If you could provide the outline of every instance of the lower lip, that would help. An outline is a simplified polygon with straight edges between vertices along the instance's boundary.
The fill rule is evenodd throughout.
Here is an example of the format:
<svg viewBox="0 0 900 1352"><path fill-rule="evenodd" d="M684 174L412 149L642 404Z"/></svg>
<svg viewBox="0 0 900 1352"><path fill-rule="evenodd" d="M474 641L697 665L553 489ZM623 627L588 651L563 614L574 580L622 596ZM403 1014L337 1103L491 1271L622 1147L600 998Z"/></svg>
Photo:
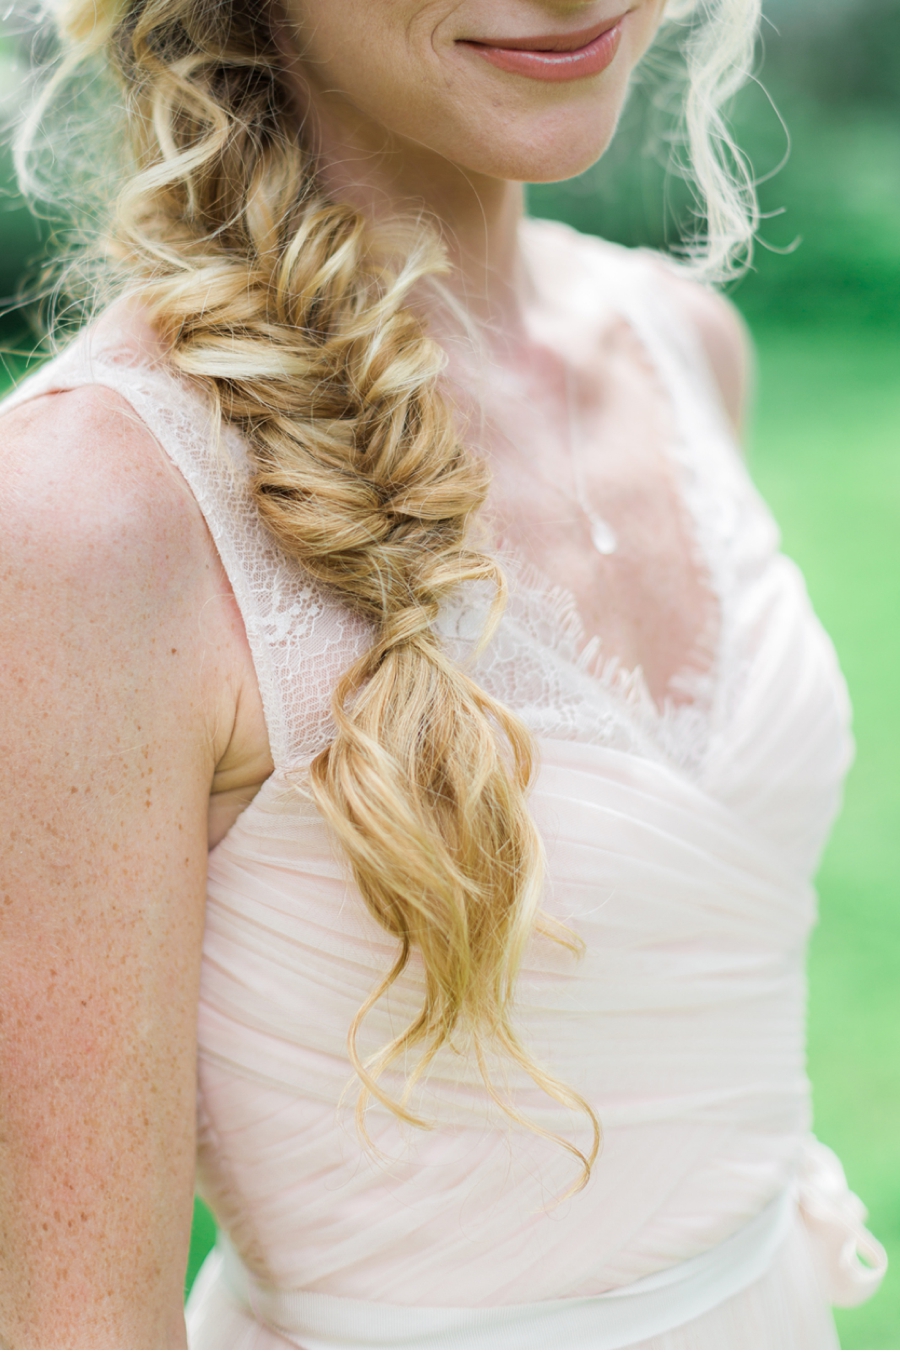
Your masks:
<svg viewBox="0 0 900 1352"><path fill-rule="evenodd" d="M496 67L506 72L545 82L573 81L597 75L606 69L614 60L622 37L623 23L621 18L614 26L582 47L572 51L538 51L492 46L471 42L463 42L459 44L470 48Z"/></svg>

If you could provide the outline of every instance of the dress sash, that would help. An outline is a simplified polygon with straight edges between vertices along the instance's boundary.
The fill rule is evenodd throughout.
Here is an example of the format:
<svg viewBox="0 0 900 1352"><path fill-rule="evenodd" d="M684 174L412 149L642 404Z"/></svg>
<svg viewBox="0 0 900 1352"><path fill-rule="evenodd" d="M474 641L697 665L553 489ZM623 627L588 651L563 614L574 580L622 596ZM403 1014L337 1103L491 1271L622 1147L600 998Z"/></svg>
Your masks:
<svg viewBox="0 0 900 1352"><path fill-rule="evenodd" d="M215 1270L202 1276L223 1280L235 1300L258 1321L298 1347L309 1349L535 1349L558 1347L589 1349L621 1349L691 1321L763 1278L785 1240L797 1215L794 1190L788 1187L738 1232L701 1255L599 1296L484 1308L400 1306L344 1298L318 1292L281 1290L264 1287L250 1273L224 1236L208 1261Z"/></svg>

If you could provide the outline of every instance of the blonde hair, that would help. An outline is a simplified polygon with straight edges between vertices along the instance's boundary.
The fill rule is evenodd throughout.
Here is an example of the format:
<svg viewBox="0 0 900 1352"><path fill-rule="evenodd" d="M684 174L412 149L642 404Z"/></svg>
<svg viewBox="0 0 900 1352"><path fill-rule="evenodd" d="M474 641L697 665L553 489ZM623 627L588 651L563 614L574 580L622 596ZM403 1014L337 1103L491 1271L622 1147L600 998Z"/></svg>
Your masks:
<svg viewBox="0 0 900 1352"><path fill-rule="evenodd" d="M496 561L478 547L471 527L488 491L487 468L464 445L440 381L444 356L409 306L412 289L447 266L435 236L423 228L379 230L350 207L327 199L297 134L297 116L264 0L63 0L55 9L65 57L19 142L19 165L24 176L46 110L97 58L115 73L132 139L133 164L115 201L103 267L139 291L175 367L206 387L223 417L241 428L255 456L254 490L261 515L286 552L372 624L372 646L341 680L333 696L335 740L311 765L311 792L346 853L365 904L398 945L397 960L359 1013L349 1033L350 1055L361 1082L360 1113L369 1093L410 1122L410 1090L441 1048L451 1043L474 1053L490 1094L521 1122L511 1098L497 1094L488 1069L488 1052L498 1048L559 1103L587 1112L595 1138L587 1152L555 1136L580 1159L585 1181L599 1145L599 1126L589 1105L533 1062L514 1031L511 1012L517 973L535 928L555 932L539 912L543 853L525 801L535 764L530 736L520 721L451 661L435 633L441 603L466 582L489 583L501 607L505 583ZM716 100L751 44L757 0L699 0L708 22L692 32L694 79L686 110L698 180L710 203L707 259L721 271L752 234L747 184L735 186L707 133L721 137ZM414 949L422 958L425 1000L415 1020L365 1065L355 1047L361 1020L407 966ZM414 1053L404 1092L392 1097L382 1085L381 1072Z"/></svg>
<svg viewBox="0 0 900 1352"><path fill-rule="evenodd" d="M732 98L752 75L763 0L667 0L665 29L680 35L685 69L682 127L686 158L678 167L692 183L703 227L686 245L696 271L707 280L724 282L737 274L750 262L759 219L756 185L751 166L734 141L726 117Z"/></svg>

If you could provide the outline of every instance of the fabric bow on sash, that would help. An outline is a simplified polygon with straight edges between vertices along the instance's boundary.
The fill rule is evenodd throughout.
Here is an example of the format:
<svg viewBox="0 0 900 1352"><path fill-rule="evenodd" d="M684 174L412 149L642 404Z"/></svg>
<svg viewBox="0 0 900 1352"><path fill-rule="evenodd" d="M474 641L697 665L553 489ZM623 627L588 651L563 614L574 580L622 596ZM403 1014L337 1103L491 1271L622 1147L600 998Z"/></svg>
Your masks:
<svg viewBox="0 0 900 1352"><path fill-rule="evenodd" d="M862 1304L876 1292L887 1270L887 1256L884 1248L865 1227L867 1211L863 1203L849 1188L842 1165L834 1152L811 1136L805 1145L798 1182L799 1206L816 1256L818 1269L827 1281L826 1297L832 1305L847 1308Z"/></svg>

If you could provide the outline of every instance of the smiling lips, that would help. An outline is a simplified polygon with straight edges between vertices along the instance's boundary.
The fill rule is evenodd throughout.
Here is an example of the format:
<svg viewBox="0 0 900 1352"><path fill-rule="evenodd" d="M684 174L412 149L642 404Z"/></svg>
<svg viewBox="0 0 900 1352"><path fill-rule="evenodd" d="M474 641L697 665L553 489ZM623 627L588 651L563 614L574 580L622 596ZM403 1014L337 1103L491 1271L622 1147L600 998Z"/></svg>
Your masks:
<svg viewBox="0 0 900 1352"><path fill-rule="evenodd" d="M552 82L571 81L599 74L609 66L616 55L622 34L623 16L577 33L514 40L490 41L460 41L458 45L470 48L499 69L533 79Z"/></svg>

